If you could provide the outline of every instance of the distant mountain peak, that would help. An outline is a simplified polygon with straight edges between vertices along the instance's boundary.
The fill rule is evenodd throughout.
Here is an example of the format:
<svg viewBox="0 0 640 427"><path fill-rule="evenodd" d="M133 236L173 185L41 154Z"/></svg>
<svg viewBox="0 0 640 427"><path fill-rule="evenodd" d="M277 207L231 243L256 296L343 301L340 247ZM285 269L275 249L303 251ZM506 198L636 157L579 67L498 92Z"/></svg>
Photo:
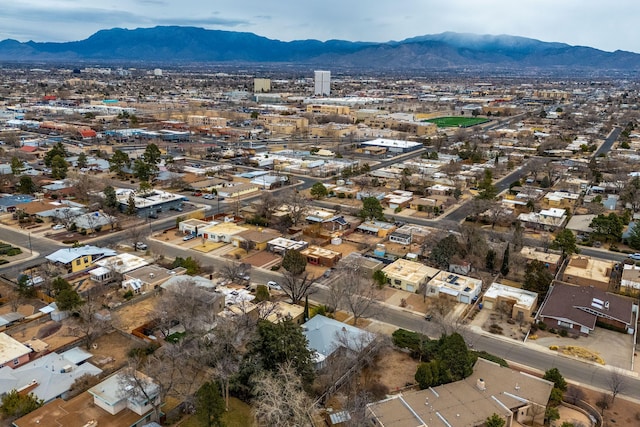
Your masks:
<svg viewBox="0 0 640 427"><path fill-rule="evenodd" d="M625 51L606 52L593 48L554 43L516 36L445 32L383 43L366 42L302 40L287 42L271 39L251 33L216 30L182 26L159 26L133 29L116 28L101 30L84 40L63 43L21 42L8 39L0 42L0 61L101 61L136 62L143 61L166 62L216 62L283 63L317 66L330 64L336 68L346 67L373 70L450 70L478 67L484 70L513 69L594 70L620 70L633 73L640 68L640 55Z"/></svg>

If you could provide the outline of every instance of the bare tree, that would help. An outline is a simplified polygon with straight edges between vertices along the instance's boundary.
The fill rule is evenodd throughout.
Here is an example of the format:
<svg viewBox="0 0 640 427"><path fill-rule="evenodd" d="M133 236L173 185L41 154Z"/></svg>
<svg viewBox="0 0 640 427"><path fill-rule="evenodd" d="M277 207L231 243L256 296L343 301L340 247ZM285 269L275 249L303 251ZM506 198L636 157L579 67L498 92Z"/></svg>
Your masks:
<svg viewBox="0 0 640 427"><path fill-rule="evenodd" d="M313 278L309 276L309 273L305 272L301 274L295 274L285 270L283 274L283 280L281 284L282 291L290 298L293 304L297 304L308 295L312 294L315 290L313 287Z"/></svg>
<svg viewBox="0 0 640 427"><path fill-rule="evenodd" d="M378 294L378 289L371 278L366 277L362 270L356 266L355 268L348 268L341 277L341 283L344 290L343 295L342 302L351 313L354 320L354 326L357 326L357 321L361 318L370 316L373 312Z"/></svg>
<svg viewBox="0 0 640 427"><path fill-rule="evenodd" d="M232 282L243 282L247 276L247 268L245 264L238 262L231 261L227 261L220 267L219 272L222 277Z"/></svg>
<svg viewBox="0 0 640 427"><path fill-rule="evenodd" d="M565 400L575 405L579 401L584 399L586 395L584 391L580 388L576 386L574 386L570 385L564 395Z"/></svg>
<svg viewBox="0 0 640 427"><path fill-rule="evenodd" d="M627 385L626 377L624 375L619 369L615 368L609 374L608 382L609 390L611 393L611 404L613 404L617 395L623 391L624 391Z"/></svg>
<svg viewBox="0 0 640 427"><path fill-rule="evenodd" d="M328 293L327 306L328 304L329 311L334 311L338 309L343 299L345 291L344 287L342 286L342 282L339 278L334 276L333 280L331 280L327 283ZM339 276L339 272L334 274Z"/></svg>
<svg viewBox="0 0 640 427"><path fill-rule="evenodd" d="M265 191L264 193L263 191L259 200L258 215L270 220L273 212L283 203L271 193Z"/></svg>
<svg viewBox="0 0 640 427"><path fill-rule="evenodd" d="M307 415L312 403L302 386L302 383L290 361L280 366L277 374L266 372L256 379L254 390L257 397L254 411L261 425L289 427L311 426L311 421Z"/></svg>
<svg viewBox="0 0 640 427"><path fill-rule="evenodd" d="M89 350L96 339L105 334L111 327L110 317L101 315L100 311L102 307L95 299L89 299L77 310L78 316L75 322L76 326L80 330L86 341L84 346Z"/></svg>
<svg viewBox="0 0 640 427"><path fill-rule="evenodd" d="M130 228L127 232L128 241L130 241L135 251L137 251L136 243L141 241L149 235L149 227L138 226Z"/></svg>
<svg viewBox="0 0 640 427"><path fill-rule="evenodd" d="M155 317L158 321L158 326L166 336L170 334L170 330L177 325L181 325L188 337L199 338L211 329L215 323L217 314L211 307L216 298L222 297L196 285L193 279L187 279L175 284L162 292L154 311Z"/></svg>
<svg viewBox="0 0 640 427"><path fill-rule="evenodd" d="M293 226L297 226L306 216L309 209L309 203L303 195L303 194L294 189L290 189L285 192L282 198L287 207L287 210L292 222Z"/></svg>

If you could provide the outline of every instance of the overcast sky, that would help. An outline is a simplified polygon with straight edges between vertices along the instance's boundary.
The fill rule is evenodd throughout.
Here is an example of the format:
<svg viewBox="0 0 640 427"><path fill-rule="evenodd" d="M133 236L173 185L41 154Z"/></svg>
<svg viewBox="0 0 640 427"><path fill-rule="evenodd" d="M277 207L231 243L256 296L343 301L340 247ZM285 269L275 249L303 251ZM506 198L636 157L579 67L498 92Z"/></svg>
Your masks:
<svg viewBox="0 0 640 427"><path fill-rule="evenodd" d="M626 50L640 53L640 3L636 0L409 0L133 0L0 0L0 40L10 38L22 41L69 41L85 39L98 30L117 27L130 29L160 25L182 25L234 31L252 32L265 37L287 41L299 39L340 39L354 41L387 41L450 31L483 34L505 34L593 47L608 51Z"/></svg>

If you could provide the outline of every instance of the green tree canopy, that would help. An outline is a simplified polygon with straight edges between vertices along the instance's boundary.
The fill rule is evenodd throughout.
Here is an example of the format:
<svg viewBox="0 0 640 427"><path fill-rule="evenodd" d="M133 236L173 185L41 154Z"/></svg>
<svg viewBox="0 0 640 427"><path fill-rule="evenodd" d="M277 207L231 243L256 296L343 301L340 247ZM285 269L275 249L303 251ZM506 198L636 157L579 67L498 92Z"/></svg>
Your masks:
<svg viewBox="0 0 640 427"><path fill-rule="evenodd" d="M128 198L126 211L127 215L131 216L136 214L137 210L136 204L135 201L135 196L133 192L130 192Z"/></svg>
<svg viewBox="0 0 640 427"><path fill-rule="evenodd" d="M310 193L314 198L319 199L327 196L328 195L328 191L326 187L320 182L315 182L317 183L314 183L310 190Z"/></svg>
<svg viewBox="0 0 640 427"><path fill-rule="evenodd" d="M46 153L44 158L44 162L47 167L52 167L53 160L57 155L64 159L67 155L64 145L60 142L58 142Z"/></svg>
<svg viewBox="0 0 640 427"><path fill-rule="evenodd" d="M628 241L628 245L632 248L638 250L640 250L640 221L636 221L631 225L631 229L629 233Z"/></svg>
<svg viewBox="0 0 640 427"><path fill-rule="evenodd" d="M15 389L5 394L0 405L0 412L3 416L3 418L19 418L37 409L43 405L44 401L35 396L33 393L23 394L18 393Z"/></svg>
<svg viewBox="0 0 640 427"><path fill-rule="evenodd" d="M25 168L24 166L24 162L14 155L11 160L11 168L12 174L16 176L22 174Z"/></svg>
<svg viewBox="0 0 640 427"><path fill-rule="evenodd" d="M478 187L480 191L477 197L478 199L489 200L493 200L497 195L497 188L493 184L493 180L492 173L491 169L485 169L483 179L479 182Z"/></svg>
<svg viewBox="0 0 640 427"><path fill-rule="evenodd" d="M131 163L130 159L127 153L120 150L115 150L115 151L109 160L109 167L110 171L122 176L123 172L123 169L129 167Z"/></svg>
<svg viewBox="0 0 640 427"><path fill-rule="evenodd" d="M119 205L115 189L112 186L108 185L103 190L104 197L104 201L103 202L105 207L111 208L115 208Z"/></svg>
<svg viewBox="0 0 640 427"><path fill-rule="evenodd" d="M220 392L219 386L213 382L208 381L203 384L196 394L196 416L201 423L198 425L209 427L223 427L224 425L221 418L225 411L225 402Z"/></svg>
<svg viewBox="0 0 640 427"><path fill-rule="evenodd" d="M601 214L594 218L589 226L593 229L593 235L596 240L602 240L610 242L616 242L621 239L624 226L622 219L615 213L612 212L607 215Z"/></svg>
<svg viewBox="0 0 640 427"><path fill-rule="evenodd" d="M303 384L310 385L314 379L315 373L313 366L312 353L307 346L307 340L303 333L301 328L290 320L284 320L277 323L273 323L268 321L260 321L258 325L258 335L252 343L250 353L259 357L260 362L263 368L269 371L276 373L280 365L284 364L284 362L292 362L295 370L302 380Z"/></svg>
<svg viewBox="0 0 640 427"><path fill-rule="evenodd" d="M82 300L80 296L72 287L69 282L58 275L52 282L51 289L56 300L56 304L61 311L70 311L82 305Z"/></svg>
<svg viewBox="0 0 640 427"><path fill-rule="evenodd" d="M161 152L157 145L153 143L148 144L142 156L143 160L147 163L155 166L160 163L161 159Z"/></svg>
<svg viewBox="0 0 640 427"><path fill-rule="evenodd" d="M559 389L564 393L567 389L567 382L561 374L558 368L552 368L544 372L543 379L553 382L555 387Z"/></svg>
<svg viewBox="0 0 640 427"><path fill-rule="evenodd" d="M439 353L438 357L442 364L442 368L447 372L447 376L451 377L451 381L458 381L467 377L472 374L472 369L473 359L470 355L463 337L457 332L447 336L443 336L440 340L439 345Z"/></svg>
<svg viewBox="0 0 640 427"><path fill-rule="evenodd" d="M486 419L485 423L485 427L504 427L506 422L505 421L501 416L496 413L495 413Z"/></svg>
<svg viewBox="0 0 640 427"><path fill-rule="evenodd" d="M148 181L153 178L154 172L153 166L147 163L142 159L136 159L133 164L133 175L141 181Z"/></svg>
<svg viewBox="0 0 640 427"><path fill-rule="evenodd" d="M307 262L306 258L299 251L295 250L287 250L283 258L282 265L284 269L295 275L301 275L305 270Z"/></svg>
<svg viewBox="0 0 640 427"><path fill-rule="evenodd" d="M19 194L32 194L37 191L37 187L30 176L25 175L20 177L20 180L16 188Z"/></svg>
<svg viewBox="0 0 640 427"><path fill-rule="evenodd" d="M68 170L68 165L64 158L59 155L55 155L51 161L51 174L54 179L62 179L66 178Z"/></svg>
<svg viewBox="0 0 640 427"><path fill-rule="evenodd" d="M191 275L195 275L201 272L201 266L199 262L191 257L184 258L180 257L176 257L172 265L172 268L182 267L186 269L186 274Z"/></svg>
<svg viewBox="0 0 640 427"><path fill-rule="evenodd" d="M510 246L508 243L504 252L500 272L503 276L507 276L509 272L509 266L510 250Z"/></svg>
<svg viewBox="0 0 640 427"><path fill-rule="evenodd" d="M534 260L529 262L525 268L525 273L523 289L536 292L542 295L546 293L553 278L553 276L546 265L542 261Z"/></svg>
<svg viewBox="0 0 640 427"><path fill-rule="evenodd" d="M362 199L363 206L358 215L360 217L366 220L369 219L384 220L383 208L381 205L379 200L375 197L367 197Z"/></svg>
<svg viewBox="0 0 640 427"><path fill-rule="evenodd" d="M83 152L79 154L77 160L77 167L80 168L85 168L88 166L88 162L86 154Z"/></svg>
<svg viewBox="0 0 640 427"><path fill-rule="evenodd" d="M575 236L572 231L565 228L557 234L554 240L551 245L551 249L561 249L563 257L579 252L577 245Z"/></svg>
<svg viewBox="0 0 640 427"><path fill-rule="evenodd" d="M433 248L430 254L429 258L444 269L448 269L451 260L453 256L459 252L460 246L458 241L455 235L449 234L448 236L440 240Z"/></svg>

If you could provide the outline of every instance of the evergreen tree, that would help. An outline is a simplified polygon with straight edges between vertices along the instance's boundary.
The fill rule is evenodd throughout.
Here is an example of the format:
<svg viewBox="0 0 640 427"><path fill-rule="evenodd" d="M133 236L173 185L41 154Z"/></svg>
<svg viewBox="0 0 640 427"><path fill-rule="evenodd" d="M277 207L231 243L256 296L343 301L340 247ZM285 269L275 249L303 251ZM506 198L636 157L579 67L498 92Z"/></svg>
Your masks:
<svg viewBox="0 0 640 427"><path fill-rule="evenodd" d="M55 155L51 161L51 174L54 179L62 179L66 178L68 170L68 165L64 158L59 155Z"/></svg>
<svg viewBox="0 0 640 427"><path fill-rule="evenodd" d="M200 425L208 427L223 427L224 425L221 418L225 411L225 402L220 392L218 385L212 382L205 382L196 393L196 416L200 422Z"/></svg>
<svg viewBox="0 0 640 427"><path fill-rule="evenodd" d="M309 320L310 316L309 309L309 303L308 296L305 296L305 304L304 308L303 317L305 322Z"/></svg>
<svg viewBox="0 0 640 427"><path fill-rule="evenodd" d="M115 173L119 176L122 176L123 172L123 169L129 167L131 162L129 156L124 152L120 150L115 150L112 156L109 160L109 167L110 171Z"/></svg>
<svg viewBox="0 0 640 427"><path fill-rule="evenodd" d="M510 246L508 243L507 246L504 252L503 256L502 265L500 271L501 275L503 276L507 276L509 272L509 262L510 250Z"/></svg>
<svg viewBox="0 0 640 427"><path fill-rule="evenodd" d="M131 216L136 214L137 211L136 206L135 200L135 196L133 192L130 192L129 195L127 205L126 213Z"/></svg>
<svg viewBox="0 0 640 427"><path fill-rule="evenodd" d="M433 248L430 254L429 258L435 262L441 267L445 269L448 269L451 259L459 250L460 246L457 239L455 235L449 234L448 236L440 240Z"/></svg>
<svg viewBox="0 0 640 427"><path fill-rule="evenodd" d="M555 238L551 245L551 249L561 249L563 257L568 256L579 251L577 245L575 236L571 230L567 229L564 229L558 233Z"/></svg>
<svg viewBox="0 0 640 427"><path fill-rule="evenodd" d="M301 275L305 270L307 262L305 257L299 251L295 250L287 250L283 258L282 265L284 269L295 275Z"/></svg>
<svg viewBox="0 0 640 427"><path fill-rule="evenodd" d="M506 422L505 421L502 417L496 413L495 413L486 419L485 423L485 427L504 427Z"/></svg>
<svg viewBox="0 0 640 427"><path fill-rule="evenodd" d="M81 169L81 168L85 168L88 166L88 162L86 154L83 152L79 154L77 160L77 167Z"/></svg>
<svg viewBox="0 0 640 427"><path fill-rule="evenodd" d="M533 260L526 265L525 270L525 275L523 285L523 289L533 291L538 293L543 296L547 291L554 276L549 271L545 264L538 260Z"/></svg>
<svg viewBox="0 0 640 427"><path fill-rule="evenodd" d="M495 251L493 249L489 249L487 252L485 263L487 270L493 271L495 268L496 259L497 255Z"/></svg>
<svg viewBox="0 0 640 427"><path fill-rule="evenodd" d="M45 165L50 168L52 167L53 160L57 155L64 159L68 155L62 143L58 142L45 154L44 161Z"/></svg>
<svg viewBox="0 0 640 427"><path fill-rule="evenodd" d="M317 199L319 199L327 196L328 195L328 191L326 187L320 182L316 182L311 188L310 191L310 195Z"/></svg>
<svg viewBox="0 0 640 427"><path fill-rule="evenodd" d="M363 206L358 215L360 217L365 220L370 219L380 220L384 220L384 216L383 209L381 205L379 200L375 197L367 197L362 199Z"/></svg>
<svg viewBox="0 0 640 427"><path fill-rule="evenodd" d="M115 189L111 186L109 185L104 188L103 192L104 196L104 206L108 208L115 208L119 205Z"/></svg>
<svg viewBox="0 0 640 427"><path fill-rule="evenodd" d="M2 402L0 405L0 414L2 414L4 418L19 418L37 409L43 405L44 401L35 396L33 393L21 394L14 389L2 396Z"/></svg>
<svg viewBox="0 0 640 427"><path fill-rule="evenodd" d="M16 189L18 193L23 194L32 194L37 191L37 187L30 176L25 175L20 177L20 180Z"/></svg>
<svg viewBox="0 0 640 427"><path fill-rule="evenodd" d="M24 162L15 156L11 158L11 170L13 175L16 176L21 174L24 170Z"/></svg>

